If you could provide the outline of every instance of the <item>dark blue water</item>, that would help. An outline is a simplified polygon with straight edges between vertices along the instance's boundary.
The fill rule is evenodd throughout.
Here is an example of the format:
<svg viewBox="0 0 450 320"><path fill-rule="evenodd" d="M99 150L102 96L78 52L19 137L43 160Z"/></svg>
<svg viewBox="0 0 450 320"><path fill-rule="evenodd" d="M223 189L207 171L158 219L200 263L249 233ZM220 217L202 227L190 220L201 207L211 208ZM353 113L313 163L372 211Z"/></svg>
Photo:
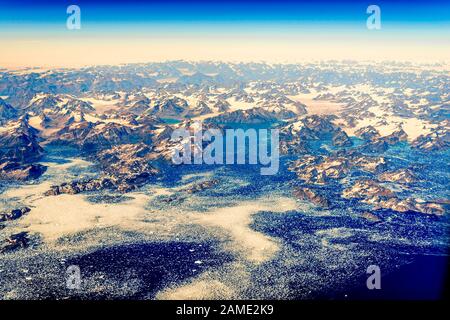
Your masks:
<svg viewBox="0 0 450 320"><path fill-rule="evenodd" d="M23 298L40 299L153 299L156 293L167 286L176 284L197 276L210 268L216 268L232 259L228 255L217 251L215 242L141 242L110 246L69 256L38 255L29 257L23 260L1 261L0 265L4 271L0 280L0 291L15 289ZM77 289L70 289L66 287L67 267L72 265L79 266L81 278L81 287ZM22 270L26 270L31 279L24 282Z"/></svg>
<svg viewBox="0 0 450 320"><path fill-rule="evenodd" d="M413 257L407 257L412 261L400 267L396 270L386 275L381 277L381 290L374 289L370 290L363 286L347 291L344 290L340 295L333 297L339 299L362 300L440 300L449 298L449 280L450 260L449 256L433 255L418 255Z"/></svg>
<svg viewBox="0 0 450 320"><path fill-rule="evenodd" d="M181 122L182 120L177 119L173 118L161 118L161 120L165 123L170 125L175 124L177 124Z"/></svg>
<svg viewBox="0 0 450 320"><path fill-rule="evenodd" d="M216 267L230 259L226 255L215 252L213 244L209 243L157 242L134 244L116 246L100 249L88 254L75 257L68 260L69 265L78 265L82 271L85 278L97 273L105 274L107 278L119 281L129 281L131 277L139 280L140 286L138 292L122 298L137 299L148 298L167 285L179 282L185 279L199 274L209 268ZM108 292L96 294L88 294L89 298L108 299ZM201 260L201 264L194 263Z"/></svg>

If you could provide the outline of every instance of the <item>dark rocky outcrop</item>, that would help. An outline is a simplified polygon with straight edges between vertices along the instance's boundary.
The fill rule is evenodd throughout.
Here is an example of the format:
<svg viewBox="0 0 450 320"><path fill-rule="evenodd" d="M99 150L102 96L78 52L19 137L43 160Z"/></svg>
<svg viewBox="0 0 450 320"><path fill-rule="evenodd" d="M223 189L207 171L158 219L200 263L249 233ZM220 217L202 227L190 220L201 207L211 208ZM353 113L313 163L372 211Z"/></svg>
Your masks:
<svg viewBox="0 0 450 320"><path fill-rule="evenodd" d="M323 207L324 208L328 208L330 204L327 198L322 195L317 191L313 189L309 188L301 187L296 187L293 192L294 196L301 200L305 200L309 201L317 206Z"/></svg>
<svg viewBox="0 0 450 320"><path fill-rule="evenodd" d="M363 180L359 180L354 183L352 187L346 188L343 192L343 197L346 198L365 198L365 199L376 196L379 197L389 197L394 195L394 192L387 188L381 185L375 181L368 179Z"/></svg>
<svg viewBox="0 0 450 320"><path fill-rule="evenodd" d="M124 144L132 142L139 135L129 126L116 123L101 123L103 122L95 123L83 121L82 122L71 124L55 133L51 139L53 143L58 144L75 146L82 150L91 152L96 150L100 150L110 148L116 145Z"/></svg>
<svg viewBox="0 0 450 320"><path fill-rule="evenodd" d="M48 94L49 95L44 95L39 97L37 96L34 97L26 108L26 111L31 113L38 114L42 113L45 109L51 109L56 110L58 105L62 104L63 100L60 97Z"/></svg>
<svg viewBox="0 0 450 320"><path fill-rule="evenodd" d="M301 154L306 153L308 152L308 148L306 142L306 141L296 138L298 139L290 140L281 140L279 143L279 150L280 154L284 155Z"/></svg>
<svg viewBox="0 0 450 320"><path fill-rule="evenodd" d="M204 101L198 101L195 107L189 109L187 113L184 115L187 117L193 117L200 116L212 113L212 111Z"/></svg>
<svg viewBox="0 0 450 320"><path fill-rule="evenodd" d="M391 133L390 135L383 137L383 140L390 145L392 145L402 141L407 141L408 136L406 132L401 128Z"/></svg>
<svg viewBox="0 0 450 320"><path fill-rule="evenodd" d="M334 155L328 156L320 156L306 155L295 161L293 161L289 167L289 170L295 172L299 178L303 180L307 183L318 184L325 184L331 180L341 179L347 176L353 168L373 173L382 171L385 167L385 160L381 157L373 157L351 154L353 155L343 156Z"/></svg>
<svg viewBox="0 0 450 320"><path fill-rule="evenodd" d="M192 185L185 190L187 193L192 194L211 188L215 186L219 183L219 180L215 179L213 179L211 180L204 181L202 182L196 183Z"/></svg>
<svg viewBox="0 0 450 320"><path fill-rule="evenodd" d="M436 151L448 149L450 146L450 132L446 131L447 132L433 132L429 134L420 136L414 140L411 144L414 148L425 151Z"/></svg>
<svg viewBox="0 0 450 320"><path fill-rule="evenodd" d="M325 133L330 133L334 132L337 128L330 120L329 117L322 116L316 115L310 115L305 117L301 120L305 126L307 128L313 131L314 132L322 134Z"/></svg>
<svg viewBox="0 0 450 320"><path fill-rule="evenodd" d="M380 133L372 126L368 126L360 128L356 132L355 130L355 135L362 138L362 139L370 141L371 140L375 138L380 137Z"/></svg>
<svg viewBox="0 0 450 320"><path fill-rule="evenodd" d="M33 163L41 158L43 154L43 150L39 143L38 131L29 125L28 121L28 117L24 116L19 119L20 120L8 122L6 126L0 131L0 179L7 180L12 180L23 181L40 177L45 172L46 167L42 165Z"/></svg>
<svg viewBox="0 0 450 320"><path fill-rule="evenodd" d="M385 152L389 147L388 143L382 139L377 139L369 142L365 144L358 148L361 152L366 153L371 153L376 154Z"/></svg>
<svg viewBox="0 0 450 320"><path fill-rule="evenodd" d="M75 194L106 189L113 189L122 192L128 192L137 189L146 183L158 173L157 169L150 165L151 149L144 144L128 144L114 147L111 149L102 151L96 154L95 159L102 168L103 174L98 178L69 182L56 186L52 186L45 194L46 196L64 194Z"/></svg>
<svg viewBox="0 0 450 320"><path fill-rule="evenodd" d="M186 100L176 97L166 98L156 101L154 105L146 111L146 114L161 117L180 117L188 108L188 104Z"/></svg>
<svg viewBox="0 0 450 320"><path fill-rule="evenodd" d="M389 182L393 182L405 184L410 184L418 181L415 175L411 170L407 169L399 169L395 171L385 172L379 175L378 178L380 181Z"/></svg>
<svg viewBox="0 0 450 320"><path fill-rule="evenodd" d="M14 119L17 117L18 113L16 109L7 103L1 98L0 99L0 123L2 123L12 119Z"/></svg>
<svg viewBox="0 0 450 320"><path fill-rule="evenodd" d="M219 100L212 106L217 109L218 112L226 112L230 110L230 104L225 100Z"/></svg>
<svg viewBox="0 0 450 320"><path fill-rule="evenodd" d="M380 222L381 220L378 216L370 212L366 211L361 214L361 217L365 219L375 223L376 222Z"/></svg>
<svg viewBox="0 0 450 320"><path fill-rule="evenodd" d="M18 121L10 122L6 125L5 129L0 131L0 161L14 161L22 163L30 163L38 159L42 156L43 150L39 144L38 131L29 125L28 121L28 117L24 116L19 119Z"/></svg>
<svg viewBox="0 0 450 320"><path fill-rule="evenodd" d="M340 130L336 130L333 134L332 140L332 144L335 146L342 147L348 147L353 145L352 141L350 139L346 133L342 130L338 129Z"/></svg>
<svg viewBox="0 0 450 320"><path fill-rule="evenodd" d="M110 178L102 178L94 179L90 179L79 181L68 182L57 186L51 186L49 190L44 193L45 196L54 196L62 194L77 194L82 192L104 190L102 189L112 188L113 184Z"/></svg>
<svg viewBox="0 0 450 320"><path fill-rule="evenodd" d="M329 117L325 117L316 115L310 115L302 118L302 119L290 122L280 128L280 150L281 154L295 154L308 152L308 141L317 140L326 135L331 133L334 136L333 141L334 145L339 146L350 146L352 143L346 134L341 129L337 127L330 121Z"/></svg>
<svg viewBox="0 0 450 320"><path fill-rule="evenodd" d="M20 248L26 248L28 245L30 240L28 236L28 232L19 232L21 233L13 234L10 236L5 240L6 244L0 246L0 253L5 253L13 251Z"/></svg>
<svg viewBox="0 0 450 320"><path fill-rule="evenodd" d="M342 194L344 198L359 198L364 203L372 205L376 209L390 209L399 212L414 212L440 215L444 213L445 211L442 205L434 202L421 201L412 197L404 198L400 198L395 192L373 180L365 179L367 180L359 180L355 182L353 186L345 189Z"/></svg>
<svg viewBox="0 0 450 320"><path fill-rule="evenodd" d="M39 178L42 174L46 171L47 167L43 165L39 164L22 164L18 162L7 161L0 163L0 179L4 180L21 181L26 181Z"/></svg>
<svg viewBox="0 0 450 320"><path fill-rule="evenodd" d="M3 221L14 220L18 219L27 213L31 211L31 209L27 207L25 207L18 209L14 209L10 211L6 212L0 213L0 221Z"/></svg>
<svg viewBox="0 0 450 320"><path fill-rule="evenodd" d="M227 123L234 124L254 124L273 123L279 121L274 114L270 112L260 108L253 108L246 110L238 110L230 112L226 112L220 115L206 119L205 122L208 123L223 124Z"/></svg>

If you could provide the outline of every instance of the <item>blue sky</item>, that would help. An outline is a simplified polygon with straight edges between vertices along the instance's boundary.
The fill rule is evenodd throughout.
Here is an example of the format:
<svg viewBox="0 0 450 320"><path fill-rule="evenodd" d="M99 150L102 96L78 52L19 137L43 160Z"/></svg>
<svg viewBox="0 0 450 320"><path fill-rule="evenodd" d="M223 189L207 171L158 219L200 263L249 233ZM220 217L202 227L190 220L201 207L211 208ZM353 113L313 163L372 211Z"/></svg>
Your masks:
<svg viewBox="0 0 450 320"><path fill-rule="evenodd" d="M81 9L83 28L79 33L96 35L101 34L107 35L130 31L135 35L152 31L162 34L183 33L190 31L204 35L227 32L233 32L237 35L253 29L271 32L289 33L342 32L358 34L364 32L367 16L366 9L369 4L376 3L381 8L384 33L406 33L417 32L434 37L448 38L450 34L450 2L430 1L314 1L235 1L177 1L173 0L157 1L108 1L104 0L88 1L83 0L61 1L34 1L26 0L4 1L0 0L0 37L33 35L52 36L65 31L66 9L69 4L77 4Z"/></svg>
<svg viewBox="0 0 450 320"><path fill-rule="evenodd" d="M446 23L450 22L450 2L440 1L318 1L240 1L176 1L172 0L158 1L108 1L104 0L88 1L83 0L61 1L42 1L16 0L14 1L0 1L0 22L5 23L57 23L65 19L64 14L65 8L70 4L76 4L81 7L85 21L91 23L106 23L110 22L131 23L176 22L180 23L193 22L277 22L299 22L356 23L364 19L364 12L368 5L376 4L381 7L385 21L391 23L421 24Z"/></svg>
<svg viewBox="0 0 450 320"><path fill-rule="evenodd" d="M26 0L0 1L0 41L10 41L12 47L20 40L32 41L43 46L59 43L61 48L76 40L80 45L87 44L93 49L93 40L135 46L136 50L143 50L142 41L157 51L168 51L168 57L172 57L170 50L183 50L181 44L190 40L197 45L218 49L218 39L227 49L231 46L242 47L243 43L265 42L266 47L284 40L284 51L289 50L288 43L307 42L311 47L311 53L326 50L326 45L330 44L330 51L343 51L343 47L356 48L364 55L370 55L368 43L376 44L375 50L405 43L398 51L406 52L430 47L442 57L450 44L450 2L434 1L314 1L307 2L303 1L176 1L172 0L158 1L108 1L104 0L88 1L34 1ZM71 33L66 28L66 7L71 4L77 4L81 9L82 29ZM366 27L366 7L371 4L377 4L381 9L382 29L371 33ZM177 42L180 47L166 47L165 41ZM29 50L23 42L14 50ZM262 46L258 44L254 51L262 50ZM391 57L396 52L392 51L384 57ZM297 45L293 50L304 50ZM14 56L13 47L9 55Z"/></svg>

